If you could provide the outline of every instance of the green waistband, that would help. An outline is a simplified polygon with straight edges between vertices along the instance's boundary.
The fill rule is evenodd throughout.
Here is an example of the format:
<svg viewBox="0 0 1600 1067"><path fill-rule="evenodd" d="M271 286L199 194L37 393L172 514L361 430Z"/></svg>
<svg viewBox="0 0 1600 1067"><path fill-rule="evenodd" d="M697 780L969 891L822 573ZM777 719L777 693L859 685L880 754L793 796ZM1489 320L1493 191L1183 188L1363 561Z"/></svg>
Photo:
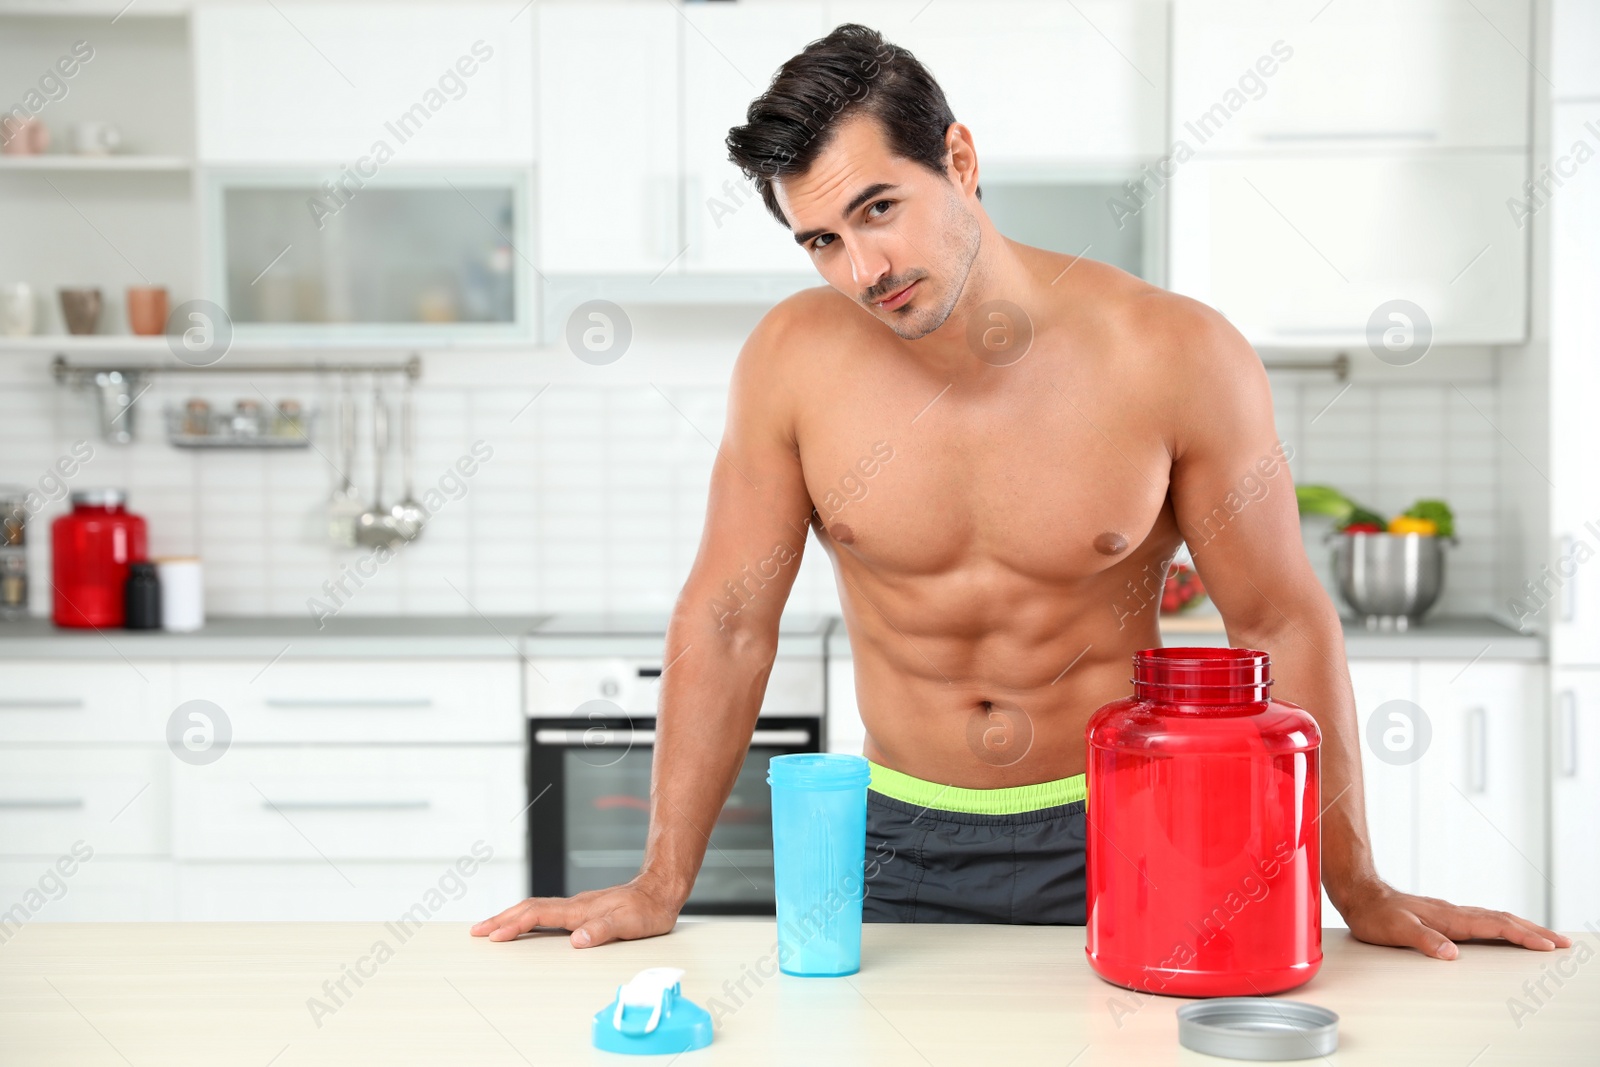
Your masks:
<svg viewBox="0 0 1600 1067"><path fill-rule="evenodd" d="M1086 799L1086 775L1082 774L1043 783L992 789L977 789L944 785L914 777L869 761L871 779L869 788L885 796L925 808L962 813L995 815L1014 814L1063 805Z"/></svg>

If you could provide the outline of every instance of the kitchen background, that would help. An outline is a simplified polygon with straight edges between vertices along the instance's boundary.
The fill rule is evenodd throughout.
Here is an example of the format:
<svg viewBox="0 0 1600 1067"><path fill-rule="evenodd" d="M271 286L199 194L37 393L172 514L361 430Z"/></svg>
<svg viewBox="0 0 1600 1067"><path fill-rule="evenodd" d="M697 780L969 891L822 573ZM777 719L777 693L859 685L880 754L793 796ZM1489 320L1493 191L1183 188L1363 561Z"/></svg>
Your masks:
<svg viewBox="0 0 1600 1067"><path fill-rule="evenodd" d="M1583 844L1600 808L1600 580L1588 568L1600 503L1584 446L1599 330L1600 170L1583 166L1600 140L1600 15L1578 0L1250 1L544 0L534 3L82 3L0 3L0 103L11 107L1 170L0 480L27 493L28 618L0 626L9 693L1 693L0 906L22 901L22 918L371 917L405 909L434 868L492 837L491 872L431 917L480 918L524 895L546 865L625 870L630 839L572 854L618 827L572 820L590 770L616 769L602 796L643 795L645 750L540 772L542 752L607 700L619 716L649 716L662 624L694 560L734 354L767 306L818 279L723 155L722 138L780 61L839 22L866 21L928 63L978 143L987 208L1010 237L1116 263L1221 308L1262 353L1296 483L1325 484L1388 516L1425 497L1449 502L1457 527L1438 604L1410 633L1349 631L1361 723L1395 699L1431 719L1432 749L1405 761L1365 752L1374 829L1381 873L1399 885L1571 926L1600 916L1600 863ZM150 557L199 556L207 626L189 636L53 630L50 530L72 488L119 487L148 524ZM832 570L813 544L790 597L792 685L769 697L773 746L860 749L849 662ZM372 432L377 385L398 438L382 463L386 506L402 491L401 401L415 403L414 493L440 493L420 535L356 582L372 552L329 540L329 502L347 469L363 506L379 491ZM173 439L193 397L224 413L239 400L301 402L307 433L276 442ZM161 740L179 706L200 698L223 710L234 748L195 764ZM42 871L78 837L100 844L67 891L30 903ZM165 287L169 336L134 336L128 286ZM89 332L69 331L58 289L98 287L104 304ZM1169 641L1226 641L1205 603L1168 623ZM1337 600L1325 518L1304 522L1305 550ZM119 366L132 410L110 409L93 376ZM216 332L198 352L181 342L193 310ZM354 401L354 464L343 462L341 401ZM293 706L320 708L315 722L280 723ZM1386 348L1383 332L1402 320L1411 336ZM711 912L752 907L740 888Z"/></svg>

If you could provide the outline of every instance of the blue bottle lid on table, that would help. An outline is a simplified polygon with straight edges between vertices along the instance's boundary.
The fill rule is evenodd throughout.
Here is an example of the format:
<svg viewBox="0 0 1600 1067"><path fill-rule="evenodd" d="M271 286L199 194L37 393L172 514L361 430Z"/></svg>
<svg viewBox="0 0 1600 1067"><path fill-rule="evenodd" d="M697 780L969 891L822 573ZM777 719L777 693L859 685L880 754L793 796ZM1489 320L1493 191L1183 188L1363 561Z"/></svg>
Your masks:
<svg viewBox="0 0 1600 1067"><path fill-rule="evenodd" d="M705 1047L712 1042L713 1028L710 1013L682 996L681 983L684 971L677 968L660 967L643 970L618 989L615 999L593 1017L592 1044L601 1050L626 1054L676 1054Z"/></svg>

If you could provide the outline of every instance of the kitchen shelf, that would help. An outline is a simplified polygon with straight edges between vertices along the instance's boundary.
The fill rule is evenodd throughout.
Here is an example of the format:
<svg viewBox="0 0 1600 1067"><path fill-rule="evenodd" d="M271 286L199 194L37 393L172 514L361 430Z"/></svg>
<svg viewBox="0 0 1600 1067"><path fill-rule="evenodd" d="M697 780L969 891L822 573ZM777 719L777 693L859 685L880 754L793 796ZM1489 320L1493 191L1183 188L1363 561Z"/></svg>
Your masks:
<svg viewBox="0 0 1600 1067"><path fill-rule="evenodd" d="M56 352L152 354L167 351L167 340L165 336L109 335L33 335L0 337L0 352Z"/></svg>
<svg viewBox="0 0 1600 1067"><path fill-rule="evenodd" d="M0 155L0 173L7 171L60 172L158 172L185 173L193 170L193 161L187 158L171 156L139 155L82 156L65 154L45 155Z"/></svg>

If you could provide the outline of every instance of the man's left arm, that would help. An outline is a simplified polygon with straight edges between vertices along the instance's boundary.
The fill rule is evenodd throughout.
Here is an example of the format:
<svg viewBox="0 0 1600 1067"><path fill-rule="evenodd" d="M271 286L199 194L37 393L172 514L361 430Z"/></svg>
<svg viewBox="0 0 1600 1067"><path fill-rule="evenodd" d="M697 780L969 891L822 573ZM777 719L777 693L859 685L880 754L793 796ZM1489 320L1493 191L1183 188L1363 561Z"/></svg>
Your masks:
<svg viewBox="0 0 1600 1067"><path fill-rule="evenodd" d="M1454 905L1442 900L1399 892L1382 881L1374 867L1367 832L1359 745L1361 739L1338 613L1307 560L1288 462L1293 449L1276 437L1268 378L1257 354L1216 311L1177 297L1171 316L1177 346L1174 373L1171 493L1176 516L1206 590L1223 616L1231 645L1260 649L1271 655L1275 695L1310 710L1321 728L1322 868L1324 887L1356 938L1369 943L1409 947L1445 960L1459 955L1453 939L1498 938L1541 951L1570 945L1570 939L1507 912Z"/></svg>

